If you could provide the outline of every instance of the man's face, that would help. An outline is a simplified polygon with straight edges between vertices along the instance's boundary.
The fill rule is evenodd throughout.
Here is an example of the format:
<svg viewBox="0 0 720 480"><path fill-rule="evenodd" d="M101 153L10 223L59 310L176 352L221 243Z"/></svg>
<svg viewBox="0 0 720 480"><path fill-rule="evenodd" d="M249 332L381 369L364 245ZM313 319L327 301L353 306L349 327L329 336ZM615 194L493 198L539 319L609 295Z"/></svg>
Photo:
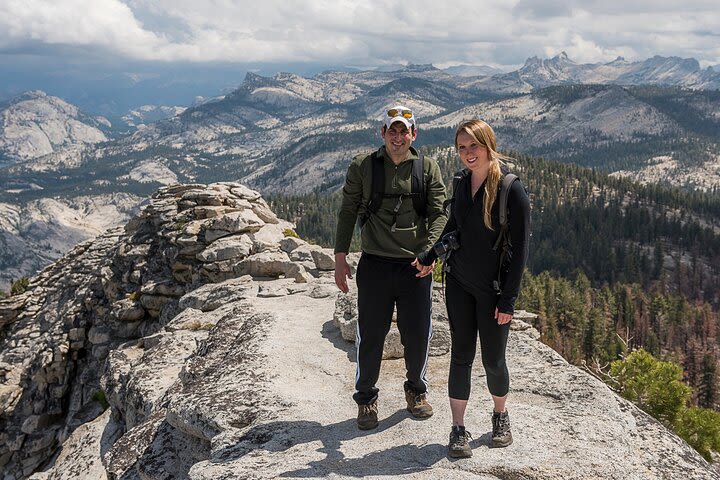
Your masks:
<svg viewBox="0 0 720 480"><path fill-rule="evenodd" d="M381 128L381 135L384 141L386 149L389 155L393 157L399 157L404 158L409 150L412 143L415 140L417 132L409 130L404 123L398 121L393 123L384 132Z"/></svg>

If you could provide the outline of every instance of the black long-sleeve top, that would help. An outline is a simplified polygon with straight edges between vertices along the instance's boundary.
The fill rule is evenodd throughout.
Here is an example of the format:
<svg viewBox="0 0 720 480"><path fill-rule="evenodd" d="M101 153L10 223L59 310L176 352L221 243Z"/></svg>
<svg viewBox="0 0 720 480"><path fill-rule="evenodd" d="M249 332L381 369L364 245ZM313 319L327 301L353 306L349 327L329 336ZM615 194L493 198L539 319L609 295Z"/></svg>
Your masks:
<svg viewBox="0 0 720 480"><path fill-rule="evenodd" d="M458 229L460 224L459 242L460 248L452 253L448 261L450 273L466 290L485 294L494 292L493 281L497 278L500 260L501 246L494 252L493 247L499 234L499 194L491 210L493 230L487 228L483 221L484 183L480 186L473 199L471 196L471 175L466 175L458 184L448 221L441 236ZM521 279L527 261L530 231L530 202L524 187L519 180L512 183L508 198L508 226L512 242L512 254L502 286L502 292L499 297L497 307L500 312L512 314L520 287Z"/></svg>

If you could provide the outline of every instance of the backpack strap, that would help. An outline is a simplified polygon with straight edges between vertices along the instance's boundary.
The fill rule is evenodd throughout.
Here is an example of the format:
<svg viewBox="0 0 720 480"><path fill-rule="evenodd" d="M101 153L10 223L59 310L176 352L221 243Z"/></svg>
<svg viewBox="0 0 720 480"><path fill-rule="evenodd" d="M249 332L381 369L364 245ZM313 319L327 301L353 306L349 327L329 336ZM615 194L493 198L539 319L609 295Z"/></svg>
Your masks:
<svg viewBox="0 0 720 480"><path fill-rule="evenodd" d="M498 196L499 206L499 223L500 231L493 247L493 251L497 251L502 246L497 276L493 282L494 289L498 295L502 293L501 284L501 277L503 269L505 263L511 259L512 255L511 249L512 245L508 225L508 208L507 204L510 189L512 185L519 178L511 173L507 173L503 178Z"/></svg>
<svg viewBox="0 0 720 480"><path fill-rule="evenodd" d="M371 155L370 161L371 161L372 178L371 185L371 194L369 202L366 209L367 213L376 213L380 207L384 193L384 187L385 179L383 161L383 157L377 154L375 150Z"/></svg>
<svg viewBox="0 0 720 480"><path fill-rule="evenodd" d="M371 192L369 201L366 206L364 214L360 217L359 221L361 229L368 220L371 214L376 213L379 209L382 201L384 190L384 175L383 160L382 156L377 155L377 151L373 151L370 156L371 168L371 173L372 177L371 182Z"/></svg>
<svg viewBox="0 0 720 480"><path fill-rule="evenodd" d="M460 182L462 181L470 175L470 169L464 168L454 173L452 181L452 197L444 201L443 205L443 209L448 217L451 215L449 209L455 201L455 200ZM441 282L444 284L445 275L450 272L450 266L448 261L453 251L449 251L443 259ZM459 236L459 234L466 217L465 217L459 222L457 222L456 231Z"/></svg>
<svg viewBox="0 0 720 480"><path fill-rule="evenodd" d="M425 181L424 162L424 156L420 153L418 158L413 160L412 177L411 189L413 205L416 212L422 217L427 217L427 198Z"/></svg>
<svg viewBox="0 0 720 480"><path fill-rule="evenodd" d="M501 184L499 196L499 222L501 228L506 228L508 223L507 206L507 201L510 189L514 181L518 180L517 176L511 173L507 173L504 177Z"/></svg>

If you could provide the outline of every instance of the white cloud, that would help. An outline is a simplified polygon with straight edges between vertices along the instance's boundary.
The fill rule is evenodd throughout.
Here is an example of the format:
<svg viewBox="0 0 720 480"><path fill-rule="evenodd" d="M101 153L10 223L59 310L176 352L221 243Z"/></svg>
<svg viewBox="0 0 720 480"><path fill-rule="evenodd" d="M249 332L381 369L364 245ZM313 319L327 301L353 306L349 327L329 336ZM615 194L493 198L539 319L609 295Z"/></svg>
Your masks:
<svg viewBox="0 0 720 480"><path fill-rule="evenodd" d="M607 61L621 55L631 60L655 55L693 57L705 64L720 64L720 13L715 0L664 1L566 0L529 1L465 0L442 2L431 0L397 3L374 0L310 0L298 1L276 0L213 0L200 2L187 0L4 0L0 6L0 52L21 52L23 48L74 47L79 54L95 50L108 51L127 59L171 61L287 62L296 61L366 65L401 62L426 63L483 63L495 65L519 64L532 55L547 56L565 50L572 59L581 63Z"/></svg>
<svg viewBox="0 0 720 480"><path fill-rule="evenodd" d="M27 0L10 0L4 2L0 8L0 46L10 48L27 43L38 44L98 47L113 50L129 57L142 57L152 50L168 44L161 36L143 29L128 6L116 0L65 0L61 1Z"/></svg>

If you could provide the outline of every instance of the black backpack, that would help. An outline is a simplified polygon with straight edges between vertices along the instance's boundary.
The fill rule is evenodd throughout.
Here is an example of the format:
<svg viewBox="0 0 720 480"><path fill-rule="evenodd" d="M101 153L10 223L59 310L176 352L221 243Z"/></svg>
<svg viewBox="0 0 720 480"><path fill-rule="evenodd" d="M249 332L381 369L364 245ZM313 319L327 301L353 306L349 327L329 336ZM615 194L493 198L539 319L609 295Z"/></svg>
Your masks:
<svg viewBox="0 0 720 480"><path fill-rule="evenodd" d="M493 281L493 287L497 294L501 294L501 277L504 271L504 267L510 260L512 256L512 244L509 229L507 201L510 189L512 185L519 177L513 173L503 172L504 176L500 184L500 190L497 199L499 202L499 233L492 250L497 252L498 248L502 248L497 276ZM470 174L469 169L463 169L453 175L453 197L445 202L444 206L445 210L454 200L459 182ZM458 225L458 232L460 229L460 225Z"/></svg>
<svg viewBox="0 0 720 480"><path fill-rule="evenodd" d="M397 194L386 194L384 190L385 184L385 179L383 162L384 162L383 156L374 151L370 158L372 171L371 194L369 202L365 210L365 214L361 219L361 228L372 214L376 213L379 209L383 198L397 198L411 196L414 208L418 215L422 217L427 217L427 203L424 168L424 156L420 153L418 158L413 160L411 184L411 193Z"/></svg>

